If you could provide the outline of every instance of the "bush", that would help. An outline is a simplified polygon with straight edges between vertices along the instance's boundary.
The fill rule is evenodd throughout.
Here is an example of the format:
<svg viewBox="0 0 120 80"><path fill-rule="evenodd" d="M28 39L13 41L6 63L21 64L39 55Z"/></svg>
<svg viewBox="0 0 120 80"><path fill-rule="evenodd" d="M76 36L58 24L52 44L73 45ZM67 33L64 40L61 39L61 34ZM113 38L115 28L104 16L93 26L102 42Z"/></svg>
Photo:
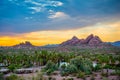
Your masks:
<svg viewBox="0 0 120 80"><path fill-rule="evenodd" d="M114 67L107 64L102 68L107 69L112 69Z"/></svg>
<svg viewBox="0 0 120 80"><path fill-rule="evenodd" d="M75 65L77 68L81 68L80 67L82 63L82 57L79 56L79 57L74 58L70 60L70 64L71 64Z"/></svg>
<svg viewBox="0 0 120 80"><path fill-rule="evenodd" d="M92 71L92 66L93 68L92 63L92 61L86 58L79 57L75 57L77 58L71 59L70 64L72 64L76 66L78 70L85 72L86 74L90 74Z"/></svg>
<svg viewBox="0 0 120 80"><path fill-rule="evenodd" d="M72 64L71 64L67 66L66 65L62 65L61 68L62 68L61 73L62 76L68 76L68 75L73 73L77 73L78 70L76 66Z"/></svg>
<svg viewBox="0 0 120 80"><path fill-rule="evenodd" d="M51 69L48 69L46 72L47 75L49 75L55 70Z"/></svg>
<svg viewBox="0 0 120 80"><path fill-rule="evenodd" d="M11 74L10 76L6 77L6 79L4 80L26 80L22 77L20 77L15 74Z"/></svg>
<svg viewBox="0 0 120 80"><path fill-rule="evenodd" d="M85 73L84 72L80 72L77 74L77 78L84 78L85 77Z"/></svg>
<svg viewBox="0 0 120 80"><path fill-rule="evenodd" d="M73 73L77 73L78 70L76 66L72 64L70 65L68 65L65 69L66 72L70 74Z"/></svg>
<svg viewBox="0 0 120 80"><path fill-rule="evenodd" d="M65 70L66 67L68 67L64 64L63 65L62 64L60 68L62 69L60 70Z"/></svg>
<svg viewBox="0 0 120 80"><path fill-rule="evenodd" d="M45 72L46 70L46 74L49 75L53 72L59 68L55 65L56 64L50 61L48 61L45 68L44 69Z"/></svg>
<svg viewBox="0 0 120 80"><path fill-rule="evenodd" d="M120 70L116 70L116 75L120 76Z"/></svg>
<svg viewBox="0 0 120 80"><path fill-rule="evenodd" d="M26 62L24 66L26 68L32 67L33 65L33 64Z"/></svg>
<svg viewBox="0 0 120 80"><path fill-rule="evenodd" d="M16 69L17 65L15 64L10 64L8 67L8 69L12 72Z"/></svg>
<svg viewBox="0 0 120 80"><path fill-rule="evenodd" d="M97 64L94 68L93 66L93 70L96 71L100 70L101 69L101 65L99 64Z"/></svg>
<svg viewBox="0 0 120 80"><path fill-rule="evenodd" d="M48 61L46 65L45 70L52 69L53 70L57 70L58 67L56 66L54 62L50 61Z"/></svg>
<svg viewBox="0 0 120 80"><path fill-rule="evenodd" d="M68 76L69 75L68 72L62 71L60 72L61 76Z"/></svg>
<svg viewBox="0 0 120 80"><path fill-rule="evenodd" d="M14 74L12 74L5 79L7 80L18 80L18 76Z"/></svg>
<svg viewBox="0 0 120 80"><path fill-rule="evenodd" d="M0 80L4 80L3 74L1 72L0 75Z"/></svg>

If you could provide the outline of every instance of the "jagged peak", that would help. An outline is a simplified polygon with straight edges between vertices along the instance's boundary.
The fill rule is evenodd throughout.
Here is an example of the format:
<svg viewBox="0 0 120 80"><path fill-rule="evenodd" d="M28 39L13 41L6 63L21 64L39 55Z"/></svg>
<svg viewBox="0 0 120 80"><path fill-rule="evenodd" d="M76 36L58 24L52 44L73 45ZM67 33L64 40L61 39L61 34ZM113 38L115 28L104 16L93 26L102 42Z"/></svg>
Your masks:
<svg viewBox="0 0 120 80"><path fill-rule="evenodd" d="M91 34L85 39L86 44L87 43L93 38L95 37L93 36L95 35Z"/></svg>
<svg viewBox="0 0 120 80"><path fill-rule="evenodd" d="M90 34L90 36L89 34L87 38L90 37L94 37L94 34Z"/></svg>
<svg viewBox="0 0 120 80"><path fill-rule="evenodd" d="M74 37L73 35L72 40L77 40L75 39L79 40L75 35Z"/></svg>
<svg viewBox="0 0 120 80"><path fill-rule="evenodd" d="M100 37L96 35L94 37L98 38Z"/></svg>

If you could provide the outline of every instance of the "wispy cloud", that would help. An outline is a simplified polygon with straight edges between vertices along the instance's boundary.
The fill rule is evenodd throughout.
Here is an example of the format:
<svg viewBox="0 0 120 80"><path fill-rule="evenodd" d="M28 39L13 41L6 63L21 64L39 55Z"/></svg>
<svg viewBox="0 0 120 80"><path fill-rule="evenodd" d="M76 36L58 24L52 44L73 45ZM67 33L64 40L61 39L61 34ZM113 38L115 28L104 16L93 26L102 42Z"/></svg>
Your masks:
<svg viewBox="0 0 120 80"><path fill-rule="evenodd" d="M52 19L59 18L68 18L69 16L63 12L52 12L50 16L48 17Z"/></svg>
<svg viewBox="0 0 120 80"><path fill-rule="evenodd" d="M25 20L33 19L33 17L25 17Z"/></svg>
<svg viewBox="0 0 120 80"><path fill-rule="evenodd" d="M63 5L64 4L60 1L52 0L20 0L22 1L16 0L7 0L17 5L21 6L21 5L26 7L27 9L32 10L34 10L29 13L36 14L34 13L44 12L45 10L49 10L48 6L49 7L58 7Z"/></svg>
<svg viewBox="0 0 120 80"><path fill-rule="evenodd" d="M34 6L27 7L29 8L27 9L31 9L35 12L31 12L34 13L43 12L45 10L50 10L46 7L50 7L48 6L53 7L58 7L63 5L63 3L59 1L55 1L51 0L53 1L45 0L47 1L42 0L40 1L30 0L26 0L23 2L28 3L34 5Z"/></svg>
<svg viewBox="0 0 120 80"><path fill-rule="evenodd" d="M32 10L34 11L31 12L32 14L43 11L44 9L41 7L27 7Z"/></svg>

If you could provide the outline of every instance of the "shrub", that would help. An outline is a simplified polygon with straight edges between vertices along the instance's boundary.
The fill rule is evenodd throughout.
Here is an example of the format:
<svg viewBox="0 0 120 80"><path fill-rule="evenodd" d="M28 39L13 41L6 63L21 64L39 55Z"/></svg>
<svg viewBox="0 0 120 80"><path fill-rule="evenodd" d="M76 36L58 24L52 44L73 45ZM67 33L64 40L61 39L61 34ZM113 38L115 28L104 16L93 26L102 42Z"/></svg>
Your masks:
<svg viewBox="0 0 120 80"><path fill-rule="evenodd" d="M6 77L6 79L4 80L26 80L22 77L20 77L15 74L11 74L10 76Z"/></svg>
<svg viewBox="0 0 120 80"><path fill-rule="evenodd" d="M15 64L10 64L8 67L8 69L12 72L16 69L17 65Z"/></svg>
<svg viewBox="0 0 120 80"><path fill-rule="evenodd" d="M113 67L107 64L102 68L107 69L112 69Z"/></svg>
<svg viewBox="0 0 120 80"><path fill-rule="evenodd" d="M61 70L65 70L66 67L68 67L64 64L62 65L61 66Z"/></svg>
<svg viewBox="0 0 120 80"><path fill-rule="evenodd" d="M84 78L85 77L85 73L84 72L80 72L77 74L77 78Z"/></svg>
<svg viewBox="0 0 120 80"><path fill-rule="evenodd" d="M33 65L33 64L26 62L24 66L26 68L32 67Z"/></svg>
<svg viewBox="0 0 120 80"><path fill-rule="evenodd" d="M54 62L50 61L48 61L45 68L46 70L51 69L53 70L57 70L57 67Z"/></svg>
<svg viewBox="0 0 120 80"><path fill-rule="evenodd" d="M3 75L4 74L0 73L0 80L4 80Z"/></svg>
<svg viewBox="0 0 120 80"><path fill-rule="evenodd" d="M5 79L7 80L18 80L18 76L14 74L12 74Z"/></svg>
<svg viewBox="0 0 120 80"><path fill-rule="evenodd" d="M61 76L68 76L69 75L68 72L62 71L60 72Z"/></svg>
<svg viewBox="0 0 120 80"><path fill-rule="evenodd" d="M116 75L116 72L112 72L112 73L109 74L111 75Z"/></svg>
<svg viewBox="0 0 120 80"><path fill-rule="evenodd" d="M72 64L71 64L67 66L66 65L62 65L61 68L62 68L61 73L62 76L68 76L68 75L73 73L77 73L78 70L76 66Z"/></svg>
<svg viewBox="0 0 120 80"><path fill-rule="evenodd" d="M81 68L80 67L82 63L82 57L79 56L79 57L74 58L70 60L70 64L71 64L75 65L77 68Z"/></svg>
<svg viewBox="0 0 120 80"><path fill-rule="evenodd" d="M51 69L48 69L46 72L47 75L49 75L55 70Z"/></svg>
<svg viewBox="0 0 120 80"><path fill-rule="evenodd" d="M116 75L120 76L120 70L116 70Z"/></svg>
<svg viewBox="0 0 120 80"><path fill-rule="evenodd" d="M46 74L49 75L53 72L59 68L55 65L56 64L50 61L48 61L45 68L44 69L45 72L46 70Z"/></svg>
<svg viewBox="0 0 120 80"><path fill-rule="evenodd" d="M92 71L92 66L93 68L92 63L92 61L86 58L79 57L75 57L77 58L71 59L70 64L72 64L76 66L78 70L85 72L86 74L90 74Z"/></svg>
<svg viewBox="0 0 120 80"><path fill-rule="evenodd" d="M101 69L101 64L97 64L95 68L94 66L93 69L95 71L97 71Z"/></svg>
<svg viewBox="0 0 120 80"><path fill-rule="evenodd" d="M70 65L68 65L65 69L66 72L70 74L72 73L76 73L78 70L76 66L72 64Z"/></svg>
<svg viewBox="0 0 120 80"><path fill-rule="evenodd" d="M82 71L89 75L90 74L92 73L92 69L89 65L85 64L86 65L82 65L83 70Z"/></svg>

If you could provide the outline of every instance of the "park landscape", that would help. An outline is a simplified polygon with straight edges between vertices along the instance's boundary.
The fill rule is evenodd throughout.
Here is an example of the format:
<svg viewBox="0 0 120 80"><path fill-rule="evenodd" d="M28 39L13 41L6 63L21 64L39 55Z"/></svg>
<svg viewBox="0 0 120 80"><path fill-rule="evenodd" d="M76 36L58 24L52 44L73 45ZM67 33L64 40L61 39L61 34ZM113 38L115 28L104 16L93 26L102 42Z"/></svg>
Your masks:
<svg viewBox="0 0 120 80"><path fill-rule="evenodd" d="M0 71L1 75L0 73L1 80L48 80L119 80L120 78L120 47L113 46L112 43L102 42L102 40L97 36L95 36L92 34L85 39L78 39L77 37L73 36L73 38L69 40L65 41L58 45L59 44L48 46L49 45L39 47L37 46L32 45L29 41L24 42L26 43L22 43L9 47L1 47L0 50L0 67L1 67Z"/></svg>
<svg viewBox="0 0 120 80"><path fill-rule="evenodd" d="M120 0L0 0L0 80L120 80Z"/></svg>

